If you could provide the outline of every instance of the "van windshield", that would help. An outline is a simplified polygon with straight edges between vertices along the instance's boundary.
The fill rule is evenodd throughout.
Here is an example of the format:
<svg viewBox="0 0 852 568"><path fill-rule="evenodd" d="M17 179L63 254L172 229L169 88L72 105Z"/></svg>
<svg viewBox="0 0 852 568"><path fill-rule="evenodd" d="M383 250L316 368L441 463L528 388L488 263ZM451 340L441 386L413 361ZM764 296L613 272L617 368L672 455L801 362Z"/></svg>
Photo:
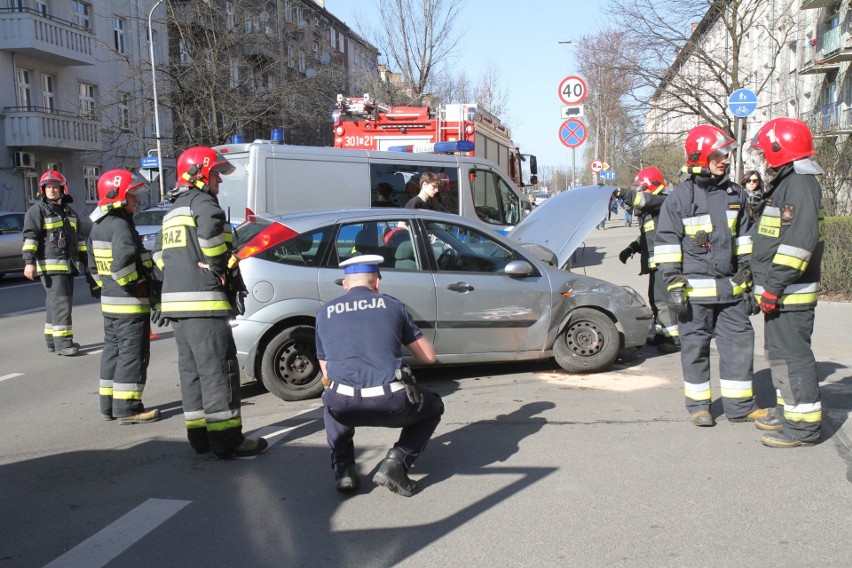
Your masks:
<svg viewBox="0 0 852 568"><path fill-rule="evenodd" d="M247 203L248 181L248 174L247 170L248 154L240 156L224 155L235 167L235 171L229 175L223 175L219 190L218 199L220 205L225 212L230 224L237 225L245 219Z"/></svg>

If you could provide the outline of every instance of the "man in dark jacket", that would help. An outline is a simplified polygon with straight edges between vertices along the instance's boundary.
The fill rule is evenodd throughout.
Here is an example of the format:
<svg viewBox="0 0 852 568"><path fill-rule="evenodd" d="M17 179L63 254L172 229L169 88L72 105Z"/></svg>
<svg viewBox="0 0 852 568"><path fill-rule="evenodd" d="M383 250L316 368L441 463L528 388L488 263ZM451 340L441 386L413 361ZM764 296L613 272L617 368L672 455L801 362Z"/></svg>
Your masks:
<svg viewBox="0 0 852 568"><path fill-rule="evenodd" d="M616 197L622 199L628 207L633 207L639 216L640 236L619 254L619 259L624 265L636 252L640 253L641 266L640 274L649 274L648 297L654 316L654 337L648 342L658 346L661 351L673 352L678 350L680 345L678 334L677 317L669 308L667 288L665 280L657 277L657 267L653 260L652 255L656 230L662 205L668 195L661 171L653 166L639 171L631 189L618 188L615 193Z"/></svg>
<svg viewBox="0 0 852 568"><path fill-rule="evenodd" d="M822 415L816 362L811 347L824 242L824 215L820 184L815 176L823 173L818 164L810 158L815 154L812 135L806 123L790 118L777 118L763 126L752 141L752 146L761 153L773 177L766 187L758 228L755 235L752 262L756 296L764 313L765 331L765 354L770 366L779 404L767 417L756 420L755 425L766 432L760 440L769 447L788 448L815 443L820 437Z"/></svg>
<svg viewBox="0 0 852 568"><path fill-rule="evenodd" d="M107 421L118 418L121 424L147 423L159 419L159 409L146 411L141 399L146 382L150 348L150 309L149 292L154 285L153 266L150 253L144 248L131 218L139 203L137 193L147 191L145 181L124 170L110 170L99 177L98 184L98 207L92 215L94 221L89 242L89 270L100 288L101 307L104 320L104 348L102 353L99 392L101 413Z"/></svg>
<svg viewBox="0 0 852 568"><path fill-rule="evenodd" d="M174 204L163 220L162 230L155 243L154 260L164 274L161 304L152 314L155 319L164 318L172 323L178 351L182 399L188 439L198 454L212 450L217 457L224 459L260 454L268 446L265 439L248 439L243 436L240 406L240 375L230 321L237 309L228 293L235 271L231 228L217 199L222 176L234 172L234 166L215 150L207 147L194 147L182 152L177 161L178 186L167 196Z"/></svg>
<svg viewBox="0 0 852 568"><path fill-rule="evenodd" d="M45 310L46 314L44 333L48 351L65 356L77 356L79 345L73 342L72 316L73 288L74 276L82 273L87 262L85 238L78 216L69 205L74 200L67 192L67 179L55 169L44 173L39 180L41 199L28 209L24 220L22 253L25 265L24 276L30 280L40 277L46 292Z"/></svg>
<svg viewBox="0 0 852 568"><path fill-rule="evenodd" d="M672 310L678 314L686 406L693 424L704 427L715 426L715 420L711 414L710 343L714 336L719 353L721 395L725 414L733 422L752 421L768 413L755 405L752 386L754 334L744 302L747 286L742 277L751 253L752 240L748 232L751 227L744 190L727 177L728 155L735 142L717 127L702 125L691 130L686 141L687 163L683 180L663 204L654 245L654 258L666 283Z"/></svg>

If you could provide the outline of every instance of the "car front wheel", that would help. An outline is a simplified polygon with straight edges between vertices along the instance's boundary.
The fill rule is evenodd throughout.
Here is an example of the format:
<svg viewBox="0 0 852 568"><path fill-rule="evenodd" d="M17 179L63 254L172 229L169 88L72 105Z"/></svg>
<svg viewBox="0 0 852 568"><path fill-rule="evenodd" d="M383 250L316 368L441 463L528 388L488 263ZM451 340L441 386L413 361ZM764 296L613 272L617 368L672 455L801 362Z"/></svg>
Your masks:
<svg viewBox="0 0 852 568"><path fill-rule="evenodd" d="M620 338L616 325L604 314L591 308L578 308L572 312L565 328L559 335L553 347L553 351L556 362L566 371L575 373L603 371L612 365L618 357L620 346Z"/></svg>
<svg viewBox="0 0 852 568"><path fill-rule="evenodd" d="M301 325L284 329L269 342L263 352L261 363L261 382L271 393L285 401L299 401L317 397L322 393L321 372L316 354L315 330L312 326Z"/></svg>

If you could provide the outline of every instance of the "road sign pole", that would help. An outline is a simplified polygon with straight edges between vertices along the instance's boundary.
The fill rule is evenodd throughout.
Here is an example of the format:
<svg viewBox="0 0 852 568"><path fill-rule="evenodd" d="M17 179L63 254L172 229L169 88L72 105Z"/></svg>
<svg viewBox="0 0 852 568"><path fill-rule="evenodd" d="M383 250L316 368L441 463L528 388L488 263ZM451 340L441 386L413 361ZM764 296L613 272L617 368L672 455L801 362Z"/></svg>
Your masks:
<svg viewBox="0 0 852 568"><path fill-rule="evenodd" d="M743 163L742 155L743 151L743 117L738 117L736 122L737 142L737 150L734 165L733 177L732 181L739 184Z"/></svg>

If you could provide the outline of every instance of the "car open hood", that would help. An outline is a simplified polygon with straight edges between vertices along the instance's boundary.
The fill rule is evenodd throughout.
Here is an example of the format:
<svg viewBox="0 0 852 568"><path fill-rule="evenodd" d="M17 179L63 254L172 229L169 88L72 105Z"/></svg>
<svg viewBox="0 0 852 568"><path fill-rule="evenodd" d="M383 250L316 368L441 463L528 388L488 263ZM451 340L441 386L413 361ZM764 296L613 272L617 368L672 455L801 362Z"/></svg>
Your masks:
<svg viewBox="0 0 852 568"><path fill-rule="evenodd" d="M559 193L551 197L535 209L508 233L508 237L521 244L533 244L545 247L556 255L559 267L564 267L576 249L589 234L606 216L610 198L616 186L582 186Z"/></svg>

